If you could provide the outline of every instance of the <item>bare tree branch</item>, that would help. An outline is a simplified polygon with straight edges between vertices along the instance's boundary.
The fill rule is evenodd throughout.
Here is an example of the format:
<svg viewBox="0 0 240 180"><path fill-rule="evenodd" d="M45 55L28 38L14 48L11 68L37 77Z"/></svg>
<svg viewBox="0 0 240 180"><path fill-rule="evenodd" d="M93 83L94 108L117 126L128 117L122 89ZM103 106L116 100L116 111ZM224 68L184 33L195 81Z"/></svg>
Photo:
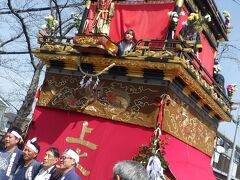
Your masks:
<svg viewBox="0 0 240 180"><path fill-rule="evenodd" d="M30 8L23 10L19 10L15 9L13 10L17 13L19 13L33 12L46 11L53 9L54 10L58 7L44 7L42 8ZM83 5L86 3L81 2L83 3L77 3L65 5L59 5L58 8L67 8L78 7ZM7 14L12 14L12 12L10 11L2 11L1 13L0 11L0 15Z"/></svg>
<svg viewBox="0 0 240 180"><path fill-rule="evenodd" d="M56 16L59 22L59 33L62 38L62 24L61 15L60 11L59 6L56 0L52 0L52 1L54 4L56 8Z"/></svg>
<svg viewBox="0 0 240 180"><path fill-rule="evenodd" d="M0 51L0 54L3 55L8 55L13 54L11 55L16 54L29 54L29 51L14 51L10 52L4 51Z"/></svg>
<svg viewBox="0 0 240 180"><path fill-rule="evenodd" d="M73 24L72 25L68 25L66 29L64 31L62 35L65 36L76 26Z"/></svg>
<svg viewBox="0 0 240 180"><path fill-rule="evenodd" d="M5 74L6 72L7 76L0 76L2 78L8 81L10 81L14 83L14 84L20 88L25 91L27 91L29 87L30 86L22 83L19 82L19 80L18 82L16 78L14 78L11 76L5 71Z"/></svg>
<svg viewBox="0 0 240 180"><path fill-rule="evenodd" d="M7 2L9 8L13 15L15 15L17 17L21 24L23 32L25 36L27 44L27 49L28 47L29 54L31 61L32 64L34 69L36 69L36 65L34 61L34 58L31 47L31 43L28 35L27 28L25 24L24 20L19 14L14 11L12 7L11 0L8 0L8 4Z"/></svg>
<svg viewBox="0 0 240 180"><path fill-rule="evenodd" d="M17 109L12 103L1 96L0 97L11 106L17 111Z"/></svg>
<svg viewBox="0 0 240 180"><path fill-rule="evenodd" d="M231 0L234 2L238 4L239 6L240 4L240 2L236 0Z"/></svg>
<svg viewBox="0 0 240 180"><path fill-rule="evenodd" d="M228 50L228 44L224 44L222 49L220 53L218 53L217 59L216 57L217 62L221 62L219 61L224 57L222 57L224 53Z"/></svg>
<svg viewBox="0 0 240 180"><path fill-rule="evenodd" d="M14 37L13 37L6 41L0 44L0 47L2 47L11 42L12 42L17 39L20 38L23 33L22 31L20 34Z"/></svg>
<svg viewBox="0 0 240 180"><path fill-rule="evenodd" d="M230 47L238 51L240 51L240 47L239 49L238 47L231 44L228 44L228 47Z"/></svg>

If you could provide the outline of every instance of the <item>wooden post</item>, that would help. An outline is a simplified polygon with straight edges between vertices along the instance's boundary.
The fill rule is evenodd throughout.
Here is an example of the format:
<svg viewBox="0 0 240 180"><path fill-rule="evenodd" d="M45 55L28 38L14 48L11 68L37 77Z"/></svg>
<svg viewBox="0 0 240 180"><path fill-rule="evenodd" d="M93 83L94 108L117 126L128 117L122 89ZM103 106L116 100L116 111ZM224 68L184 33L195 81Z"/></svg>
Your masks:
<svg viewBox="0 0 240 180"><path fill-rule="evenodd" d="M82 18L80 26L78 30L78 34L82 34L84 30L86 24L86 20L87 20L90 8L91 2L91 0L86 0L86 5Z"/></svg>

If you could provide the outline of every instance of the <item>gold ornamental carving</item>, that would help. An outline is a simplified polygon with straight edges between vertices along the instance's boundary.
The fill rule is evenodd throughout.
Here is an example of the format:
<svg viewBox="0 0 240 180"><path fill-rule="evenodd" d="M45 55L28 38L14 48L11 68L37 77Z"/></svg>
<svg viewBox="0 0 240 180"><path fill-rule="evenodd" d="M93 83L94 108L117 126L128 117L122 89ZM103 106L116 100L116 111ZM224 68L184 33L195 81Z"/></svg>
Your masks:
<svg viewBox="0 0 240 180"><path fill-rule="evenodd" d="M214 139L216 136L216 129L214 129L206 122L195 114L195 113L190 107L174 94L170 95L172 97L170 105L165 107L164 112L163 124L162 126L163 130L167 132L188 144L211 156L212 156L213 153Z"/></svg>
<svg viewBox="0 0 240 180"><path fill-rule="evenodd" d="M39 106L53 107L54 108L75 111L116 121L138 125L146 127L154 127L157 117L159 109L156 105L156 98L163 94L164 88L159 88L159 86L143 85L139 84L105 80L100 80L97 90L92 91L91 88L81 88L79 84L81 78L71 76L52 74L48 73L46 76L46 80L42 89L38 103Z"/></svg>
<svg viewBox="0 0 240 180"><path fill-rule="evenodd" d="M76 36L74 39L76 43L76 44L81 45L91 45L96 44L94 45L98 44L98 40L99 42L97 35L96 37L92 36Z"/></svg>

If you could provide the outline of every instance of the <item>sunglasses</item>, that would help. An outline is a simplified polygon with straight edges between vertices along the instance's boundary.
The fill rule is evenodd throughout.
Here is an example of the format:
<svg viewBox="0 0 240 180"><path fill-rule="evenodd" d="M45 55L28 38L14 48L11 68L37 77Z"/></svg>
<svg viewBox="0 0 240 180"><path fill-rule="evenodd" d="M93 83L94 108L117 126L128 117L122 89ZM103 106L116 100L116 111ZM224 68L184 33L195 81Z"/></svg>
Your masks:
<svg viewBox="0 0 240 180"><path fill-rule="evenodd" d="M74 158L63 156L62 157L61 155L60 160L64 160L63 161L67 159L72 159Z"/></svg>

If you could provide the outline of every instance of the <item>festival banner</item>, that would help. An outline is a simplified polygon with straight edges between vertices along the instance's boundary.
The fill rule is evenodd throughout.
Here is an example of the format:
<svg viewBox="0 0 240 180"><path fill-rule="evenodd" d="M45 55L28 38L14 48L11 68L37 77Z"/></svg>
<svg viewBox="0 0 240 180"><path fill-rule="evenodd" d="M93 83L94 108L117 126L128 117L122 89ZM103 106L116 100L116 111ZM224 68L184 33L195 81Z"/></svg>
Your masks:
<svg viewBox="0 0 240 180"><path fill-rule="evenodd" d="M143 144L148 145L151 137L153 133L153 129L138 126L109 120L102 118L90 116L75 112L53 109L54 108L36 107L34 115L34 119L32 123L28 134L29 138L37 136L39 144L41 148L40 154L38 155L38 159L42 160L45 152L48 147L57 147L62 152L67 148L71 148L79 152L80 156L80 161L76 168L77 172L83 180L111 180L113 176L112 169L115 163L122 160L128 160L138 153L139 147Z"/></svg>

